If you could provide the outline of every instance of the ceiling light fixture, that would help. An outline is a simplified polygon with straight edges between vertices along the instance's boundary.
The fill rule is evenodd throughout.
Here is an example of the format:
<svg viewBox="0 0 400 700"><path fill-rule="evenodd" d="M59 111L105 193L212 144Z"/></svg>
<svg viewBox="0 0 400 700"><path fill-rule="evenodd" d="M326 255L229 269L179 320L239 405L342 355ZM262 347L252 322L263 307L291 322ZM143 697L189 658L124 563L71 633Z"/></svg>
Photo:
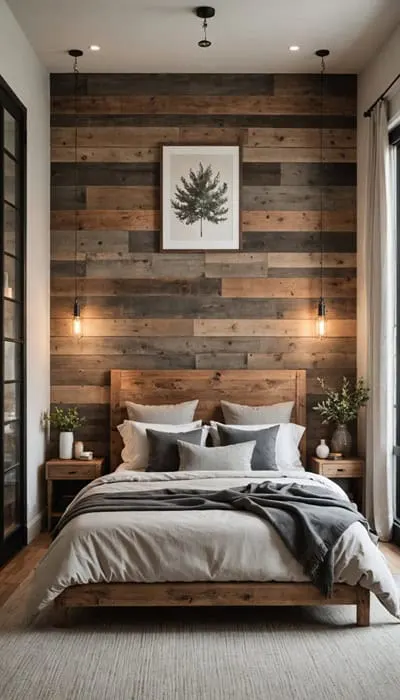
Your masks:
<svg viewBox="0 0 400 700"><path fill-rule="evenodd" d="M212 42L207 39L207 29L208 25L207 20L215 16L215 8L208 6L200 6L195 9L196 16L201 19L203 19L202 27L204 34L203 39L198 42L198 46L203 48L207 48L211 46Z"/></svg>
<svg viewBox="0 0 400 700"><path fill-rule="evenodd" d="M297 45L291 45L289 48L290 51L292 52L296 52L300 50L300 47Z"/></svg>
<svg viewBox="0 0 400 700"><path fill-rule="evenodd" d="M89 46L89 49L94 52L98 51L102 48L98 45L93 44Z"/></svg>
<svg viewBox="0 0 400 700"><path fill-rule="evenodd" d="M78 79L79 75L78 66L78 58L83 57L83 51L79 50L69 50L68 53L73 59L74 87L74 113L75 119L74 142L75 166L74 180L75 198L75 229L74 233L75 253L75 298L73 308L73 324L72 329L75 336L80 337L82 332L81 324L80 307L78 296L78 283L77 268L78 246L78 212L77 208L78 196L78 132L77 117Z"/></svg>
<svg viewBox="0 0 400 700"><path fill-rule="evenodd" d="M331 53L326 48L315 51L315 55L321 59L320 78L320 169L321 167L320 176L320 298L317 307L317 314L316 325L317 335L321 338L325 336L327 331L326 316L326 306L323 294L323 275L324 253L323 227L324 207L323 161L323 137L324 115L324 78L326 66L325 59Z"/></svg>

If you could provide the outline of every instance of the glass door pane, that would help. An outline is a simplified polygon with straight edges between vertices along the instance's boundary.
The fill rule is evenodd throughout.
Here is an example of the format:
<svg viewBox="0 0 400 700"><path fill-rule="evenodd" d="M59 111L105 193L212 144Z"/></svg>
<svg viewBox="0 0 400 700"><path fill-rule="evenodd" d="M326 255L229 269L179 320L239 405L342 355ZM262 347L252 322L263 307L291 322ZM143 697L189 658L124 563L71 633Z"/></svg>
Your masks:
<svg viewBox="0 0 400 700"><path fill-rule="evenodd" d="M0 308L2 335L0 346L0 365L2 369L0 384L0 412L2 444L0 472L0 566L26 543L25 472L25 325L24 317L25 239L26 145L26 112L23 106L0 77L0 254L2 259L0 269Z"/></svg>

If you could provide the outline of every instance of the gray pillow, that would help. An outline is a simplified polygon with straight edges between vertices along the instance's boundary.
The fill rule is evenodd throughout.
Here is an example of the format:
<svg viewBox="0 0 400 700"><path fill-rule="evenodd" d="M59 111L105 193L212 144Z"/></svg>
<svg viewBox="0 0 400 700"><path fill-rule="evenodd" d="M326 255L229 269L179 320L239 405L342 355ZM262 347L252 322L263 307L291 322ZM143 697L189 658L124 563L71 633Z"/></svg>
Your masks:
<svg viewBox="0 0 400 700"><path fill-rule="evenodd" d="M251 467L252 470L279 470L276 461L276 441L279 430L279 425L260 430L242 430L230 427L218 425L218 432L220 439L221 445L231 445L241 443L249 440L256 440L256 445L252 456Z"/></svg>
<svg viewBox="0 0 400 700"><path fill-rule="evenodd" d="M145 405L134 403L130 401L125 401L129 420L148 423L171 424L179 424L192 422L198 404L198 400L194 400L177 404L153 405Z"/></svg>
<svg viewBox="0 0 400 700"><path fill-rule="evenodd" d="M251 471L251 460L256 441L243 442L233 445L221 447L199 447L186 442L186 434L184 440L178 440L180 463L180 471L217 471L221 470L228 471Z"/></svg>
<svg viewBox="0 0 400 700"><path fill-rule="evenodd" d="M271 424L282 423L289 423L294 404L294 401L284 402L274 404L266 406L250 406L232 403L227 401L221 400L221 406L225 423L236 425L246 425L267 423Z"/></svg>
<svg viewBox="0 0 400 700"><path fill-rule="evenodd" d="M184 438L188 443L192 443L198 445L204 444L207 436L207 428L200 428L184 433L166 433L150 429L146 429L149 447L149 459L146 471L152 472L179 471L179 461L178 440Z"/></svg>

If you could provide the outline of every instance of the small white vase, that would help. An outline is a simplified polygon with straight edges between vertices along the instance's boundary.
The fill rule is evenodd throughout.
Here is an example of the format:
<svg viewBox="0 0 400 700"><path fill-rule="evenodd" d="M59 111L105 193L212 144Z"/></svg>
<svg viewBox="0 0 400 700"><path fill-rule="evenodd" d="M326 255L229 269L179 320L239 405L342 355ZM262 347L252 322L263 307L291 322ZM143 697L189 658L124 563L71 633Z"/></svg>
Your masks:
<svg viewBox="0 0 400 700"><path fill-rule="evenodd" d="M59 459L71 460L73 456L73 445L74 439L73 432L68 432L60 431L59 436Z"/></svg>
<svg viewBox="0 0 400 700"><path fill-rule="evenodd" d="M318 458L323 459L327 458L330 452L328 445L326 443L325 439L321 439L319 444L316 448L316 454Z"/></svg>

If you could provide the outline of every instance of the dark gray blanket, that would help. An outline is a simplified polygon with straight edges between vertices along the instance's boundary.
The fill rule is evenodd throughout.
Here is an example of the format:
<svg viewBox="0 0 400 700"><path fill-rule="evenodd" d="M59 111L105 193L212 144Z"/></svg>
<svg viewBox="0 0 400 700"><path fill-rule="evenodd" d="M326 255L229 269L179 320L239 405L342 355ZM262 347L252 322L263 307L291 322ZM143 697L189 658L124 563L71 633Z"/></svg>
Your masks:
<svg viewBox="0 0 400 700"><path fill-rule="evenodd" d="M88 494L74 505L62 516L53 533L54 538L73 519L81 515L97 512L131 511L222 510L239 510L252 513L272 524L292 554L303 567L304 572L325 596L331 596L333 581L333 549L339 538L352 523L359 521L369 530L368 522L357 510L354 504L333 497L329 489L294 483L282 484L266 481L260 484L250 483L245 486L217 491L165 489L155 491L127 492L114 492L107 494Z"/></svg>

